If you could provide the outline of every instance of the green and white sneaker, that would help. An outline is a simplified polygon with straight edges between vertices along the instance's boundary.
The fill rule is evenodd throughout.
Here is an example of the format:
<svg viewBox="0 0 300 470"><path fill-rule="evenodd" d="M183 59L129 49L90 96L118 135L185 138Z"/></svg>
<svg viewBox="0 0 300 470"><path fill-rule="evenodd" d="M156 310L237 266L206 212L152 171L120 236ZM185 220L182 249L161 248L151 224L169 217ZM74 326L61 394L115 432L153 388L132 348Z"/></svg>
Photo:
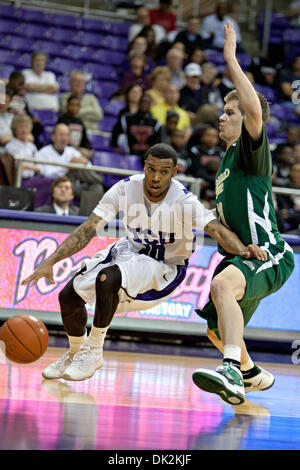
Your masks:
<svg viewBox="0 0 300 470"><path fill-rule="evenodd" d="M223 364L217 367L216 371L212 371L205 369L199 369L194 372L192 377L195 384L201 389L208 392L218 394L222 400L232 405L237 405L243 403L245 400L245 392L242 374L239 369L232 364L225 361Z"/></svg>
<svg viewBox="0 0 300 470"><path fill-rule="evenodd" d="M243 371L243 378L245 393L248 393L254 391L261 391L266 390L273 386L275 379L272 374L261 367L255 365L253 369L248 373Z"/></svg>

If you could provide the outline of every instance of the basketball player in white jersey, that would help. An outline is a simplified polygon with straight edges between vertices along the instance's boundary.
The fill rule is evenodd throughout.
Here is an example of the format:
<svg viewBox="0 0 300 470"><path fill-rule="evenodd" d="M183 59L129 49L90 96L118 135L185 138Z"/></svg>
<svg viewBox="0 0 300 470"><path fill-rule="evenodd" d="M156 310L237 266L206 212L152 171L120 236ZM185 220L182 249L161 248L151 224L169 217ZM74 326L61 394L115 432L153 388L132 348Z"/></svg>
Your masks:
<svg viewBox="0 0 300 470"><path fill-rule="evenodd" d="M35 283L43 276L54 284L52 268L54 264L82 250L107 222L115 219L118 212L123 211L123 220L127 237L121 239L85 262L83 267L63 289L59 295L62 319L69 341L69 350L57 361L46 368L42 375L47 379L63 378L67 380L83 380L92 376L103 364L103 345L105 336L114 314L148 309L168 299L185 277L188 261L193 252L195 240L195 229L204 230L223 246L227 252L240 255L246 258L266 259L266 254L257 245L243 245L236 235L218 222L212 211L207 210L191 192L175 179L176 174L177 154L173 148L165 144L156 144L149 149L146 155L144 173L132 176L121 181L108 190L87 220L76 229L22 284ZM92 304L96 302L92 328L88 337L86 333L87 315L85 304Z"/></svg>

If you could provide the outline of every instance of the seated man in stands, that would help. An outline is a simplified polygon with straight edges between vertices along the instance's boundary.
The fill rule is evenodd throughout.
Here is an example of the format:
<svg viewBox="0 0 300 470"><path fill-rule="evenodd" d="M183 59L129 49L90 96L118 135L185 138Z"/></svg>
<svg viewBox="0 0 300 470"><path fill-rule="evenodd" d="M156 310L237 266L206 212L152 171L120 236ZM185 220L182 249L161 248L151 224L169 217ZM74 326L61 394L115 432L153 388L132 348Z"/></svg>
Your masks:
<svg viewBox="0 0 300 470"><path fill-rule="evenodd" d="M285 195L281 194L277 194L276 196L279 213L282 218L284 222L285 231L291 233L291 231L296 234L300 234L300 196L293 194ZM295 163L290 166L289 181L287 187L293 189L300 189L300 163Z"/></svg>
<svg viewBox="0 0 300 470"><path fill-rule="evenodd" d="M170 72L171 78L171 83L177 85L180 89L185 83L185 75L183 70L184 52L176 47L173 47L167 51L166 58L167 59L166 66Z"/></svg>
<svg viewBox="0 0 300 470"><path fill-rule="evenodd" d="M213 48L221 50L223 49L225 37L224 32L224 27L229 20L233 25L234 29L236 33L237 43L237 51L242 50L241 45L241 38L240 29L238 23L232 18L228 16L228 2L223 0L217 2L216 7L215 13L212 14L205 17L203 20L200 33L202 37L207 43L207 48Z"/></svg>
<svg viewBox="0 0 300 470"><path fill-rule="evenodd" d="M54 130L51 136L53 142L39 150L38 154L38 158L46 162L69 163L78 163L84 165L90 165L89 160L81 155L79 151L69 145L70 135L69 127L65 124L59 123L54 128ZM79 200L82 189L97 191L99 195L103 194L102 176L94 171L81 169L69 171L67 167L51 165L40 164L40 173L45 177L54 179L68 174L71 179L77 183L75 187L75 195Z"/></svg>
<svg viewBox="0 0 300 470"><path fill-rule="evenodd" d="M47 56L45 53L39 51L32 54L32 69L24 69L23 73L25 80L26 98L29 108L33 109L50 110L57 112L58 110L58 95L59 87L54 73L49 71L45 71Z"/></svg>
<svg viewBox="0 0 300 470"><path fill-rule="evenodd" d="M200 18L197 16L190 16L188 19L186 28L178 33L175 38L175 42L182 42L185 46L186 58L192 55L196 46L202 49L205 48L205 44L199 32L200 26Z"/></svg>
<svg viewBox="0 0 300 470"><path fill-rule="evenodd" d="M80 102L80 109L78 116L82 121L86 127L86 131L92 133L99 131L98 126L103 117L103 112L101 107L97 98L94 94L89 93L85 93L86 82L84 73L77 70L73 70L70 75L69 83L70 87L70 91L62 94L60 97L59 104L60 113L62 114L66 112L67 99L68 99L70 95L75 95L79 98Z"/></svg>
<svg viewBox="0 0 300 470"><path fill-rule="evenodd" d="M118 135L114 134L114 139L111 144L117 152L123 152L129 155L137 155L143 158L147 150L153 145L160 142L161 134L160 132L161 126L159 122L153 118L150 112L151 100L150 96L144 93L140 100L139 109L137 113L133 114L128 113L122 116L121 119L120 134L123 136L121 142Z"/></svg>
<svg viewBox="0 0 300 470"><path fill-rule="evenodd" d="M52 183L51 188L51 197L52 203L47 205L41 206L35 209L36 212L42 212L55 214L60 215L79 215L79 207L70 203L74 198L75 190L73 182L66 176L61 176Z"/></svg>
<svg viewBox="0 0 300 470"><path fill-rule="evenodd" d="M150 20L152 25L157 24L164 28L167 34L171 32L176 30L176 15L172 11L172 0L159 0L159 8L150 10Z"/></svg>
<svg viewBox="0 0 300 470"><path fill-rule="evenodd" d="M172 110L176 112L179 116L177 128L185 131L185 135L184 142L187 142L192 132L191 127L191 123L190 118L187 112L178 105L179 98L180 96L179 92L179 88L174 84L170 84L168 88L165 91L164 97L165 99L164 103L156 105L151 108L151 112L154 118L158 120L163 126L166 122L167 112Z"/></svg>
<svg viewBox="0 0 300 470"><path fill-rule="evenodd" d="M21 157L28 158L32 159L37 158L37 153L38 151L36 145L32 141L32 132L33 124L31 118L25 114L23 115L18 115L14 116L11 124L11 128L13 136L12 140L5 145L5 151L14 157ZM27 162L22 162L22 178L29 178L40 172L40 169L38 165L33 163Z"/></svg>
<svg viewBox="0 0 300 470"><path fill-rule="evenodd" d="M142 87L143 91L147 90L151 88L151 83L150 78L146 71L146 57L145 55L135 51L131 51L133 52L129 54L129 59L130 69L124 72L121 78L119 87L121 92L125 93L129 86L136 84L140 85Z"/></svg>
<svg viewBox="0 0 300 470"><path fill-rule="evenodd" d="M4 100L0 99L0 152L4 152L5 145L12 140L11 123L14 116L12 113L8 112L8 109L13 95L13 91L6 86L5 92L3 96Z"/></svg>
<svg viewBox="0 0 300 470"><path fill-rule="evenodd" d="M70 134L70 138L69 145L75 148L80 152L82 156L87 158L89 161L91 158L93 153L91 145L87 135L86 129L82 121L79 117L80 108L81 104L79 98L75 95L70 95L67 101L66 112L58 119L57 123L62 123L66 124L69 128Z"/></svg>
<svg viewBox="0 0 300 470"><path fill-rule="evenodd" d="M136 22L130 26L128 34L128 41L131 42L142 30L146 26L150 25L151 23L149 11L144 7L139 7L136 11ZM163 27L159 25L153 24L152 26L154 30L155 34L155 43L157 44L166 39L166 33Z"/></svg>
<svg viewBox="0 0 300 470"><path fill-rule="evenodd" d="M281 94L280 96L281 100L285 102L289 106L293 107L300 118L300 109L298 99L293 100L293 96L295 92L295 88L292 88L294 84L299 82L300 78L300 54L297 54L294 58L292 64L288 69L284 69L280 75L279 81L280 85L280 90ZM298 98L298 93L296 93L296 94Z"/></svg>

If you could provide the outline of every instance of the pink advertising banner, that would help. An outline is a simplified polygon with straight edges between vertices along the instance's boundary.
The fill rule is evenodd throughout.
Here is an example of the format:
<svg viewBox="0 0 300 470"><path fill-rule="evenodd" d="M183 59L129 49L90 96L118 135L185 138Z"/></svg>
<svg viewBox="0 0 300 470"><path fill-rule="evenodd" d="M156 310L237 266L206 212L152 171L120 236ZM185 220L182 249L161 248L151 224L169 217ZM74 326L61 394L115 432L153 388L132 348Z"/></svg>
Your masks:
<svg viewBox="0 0 300 470"><path fill-rule="evenodd" d="M50 286L45 279L40 279L35 286L21 286L22 280L32 273L35 268L46 258L54 252L58 245L64 241L68 234L61 233L5 228L0 228L0 270L1 274L0 293L0 308L20 310L55 312L59 312L58 293L62 288L80 268L83 260L91 257L96 253L116 241L116 238L102 237L94 238L86 248L79 253L54 265L54 276L55 284ZM203 246L198 248L191 258L185 279L168 301L154 308L145 311L131 312L119 315L134 318L199 322L200 318L194 313L194 307L202 308L208 300L211 278L216 267L222 258L213 246ZM93 309L89 308L89 313L93 314Z"/></svg>

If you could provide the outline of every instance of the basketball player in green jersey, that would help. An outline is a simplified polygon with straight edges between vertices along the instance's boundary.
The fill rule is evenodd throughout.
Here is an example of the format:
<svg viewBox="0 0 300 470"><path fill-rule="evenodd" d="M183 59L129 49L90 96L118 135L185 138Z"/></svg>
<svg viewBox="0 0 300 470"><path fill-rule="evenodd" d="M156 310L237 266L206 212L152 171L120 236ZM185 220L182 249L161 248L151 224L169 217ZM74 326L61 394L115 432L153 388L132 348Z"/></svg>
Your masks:
<svg viewBox="0 0 300 470"><path fill-rule="evenodd" d="M193 382L204 391L218 394L224 401L233 405L243 403L247 391L266 390L274 384L274 376L253 363L248 353L243 339L244 327L249 321L260 301L280 288L292 273L294 265L293 249L279 236L272 199L272 164L265 125L269 116L269 109L267 101L261 94L257 93L240 67L236 57L236 35L232 25L229 21L225 27L224 57L235 87L225 98L224 114L220 118L220 138L226 142L226 151L216 178L216 207L218 219L226 226L236 233L245 245L256 244L268 253L268 261L244 260L238 256L231 256L219 247L219 251L226 256L217 267L211 285L210 300L202 311L196 312L208 322L208 337L223 354L223 363L214 371L199 369L193 373Z"/></svg>

